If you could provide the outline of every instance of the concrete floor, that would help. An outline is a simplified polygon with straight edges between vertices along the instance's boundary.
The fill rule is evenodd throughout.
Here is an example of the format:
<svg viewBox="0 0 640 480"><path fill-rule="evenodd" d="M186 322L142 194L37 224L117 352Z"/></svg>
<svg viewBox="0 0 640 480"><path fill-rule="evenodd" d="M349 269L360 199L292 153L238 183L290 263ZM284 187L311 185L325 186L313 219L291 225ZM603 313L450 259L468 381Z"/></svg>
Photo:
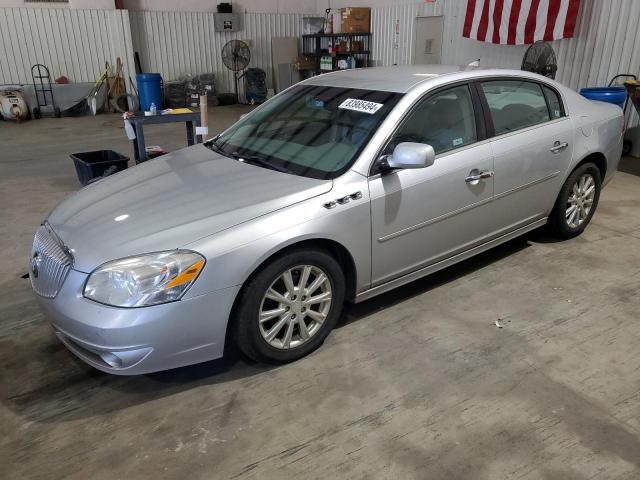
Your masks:
<svg viewBox="0 0 640 480"><path fill-rule="evenodd" d="M17 126L0 122L0 251L5 252L0 290L0 432L0 477L10 479L130 479L163 478L214 479L319 478L434 479L640 479L640 179L637 159L626 159L624 169L637 174L619 172L604 193L597 213L583 237L559 243L537 232L504 245L462 264L365 303L349 307L345 318L319 351L295 364L274 368L249 363L233 353L223 360L142 377L116 377L98 372L78 361L57 341L35 303L25 274L32 234L43 217L60 200L79 188L69 153L105 148L132 153L116 115L79 119L45 119ZM182 128L158 126L148 140L173 150L184 142ZM212 133L238 117L245 107L221 107L211 110Z"/></svg>

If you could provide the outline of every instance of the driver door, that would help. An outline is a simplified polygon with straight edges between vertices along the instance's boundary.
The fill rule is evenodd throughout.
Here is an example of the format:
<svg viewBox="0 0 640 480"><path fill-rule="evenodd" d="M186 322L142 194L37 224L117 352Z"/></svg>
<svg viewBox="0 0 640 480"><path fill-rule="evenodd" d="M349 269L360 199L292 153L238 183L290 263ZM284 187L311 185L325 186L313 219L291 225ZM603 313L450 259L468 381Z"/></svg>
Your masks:
<svg viewBox="0 0 640 480"><path fill-rule="evenodd" d="M418 102L388 142L382 154L391 154L395 146L403 142L430 143L436 154L435 164L425 168L397 170L375 174L369 178L372 227L372 286L376 286L435 263L480 243L492 233L489 218L494 185L492 149L485 138L484 127L480 114L476 110L479 106L476 93L467 83L439 91Z"/></svg>

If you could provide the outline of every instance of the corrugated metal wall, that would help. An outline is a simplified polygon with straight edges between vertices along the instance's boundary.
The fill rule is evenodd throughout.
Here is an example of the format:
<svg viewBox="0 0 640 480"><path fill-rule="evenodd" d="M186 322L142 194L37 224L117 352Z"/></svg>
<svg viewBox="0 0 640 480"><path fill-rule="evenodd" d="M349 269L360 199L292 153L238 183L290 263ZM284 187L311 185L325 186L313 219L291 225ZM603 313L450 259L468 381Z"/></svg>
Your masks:
<svg viewBox="0 0 640 480"><path fill-rule="evenodd" d="M94 82L103 69L106 61L113 64L119 55L125 64L126 74L135 78L134 51L139 52L144 71L160 72L165 80L172 80L190 74L212 72L216 74L219 91L228 92L233 91L233 74L221 62L221 49L228 40L235 39L249 40L252 58L249 66L262 68L267 74L267 84L272 86L271 37L300 37L303 14L271 14L249 13L243 15L243 29L238 32L214 32L214 13L200 12L55 9L11 8L0 8L0 59L0 84L19 83L31 83L31 65L41 62L50 68L52 80L64 74L73 82Z"/></svg>
<svg viewBox="0 0 640 480"><path fill-rule="evenodd" d="M224 92L233 92L233 73L222 64L221 51L225 43L231 39L250 40L251 61L249 66L261 68L267 73L267 85L271 85L272 70L271 61L271 37L300 37L303 14L270 14L248 13L243 15L243 29L238 32L214 32L214 14L205 12L177 12L131 11L130 16L134 50L139 52L144 71L160 72L165 80L171 80L187 75L207 72L216 74L217 90Z"/></svg>
<svg viewBox="0 0 640 480"><path fill-rule="evenodd" d="M189 74L212 72L217 74L219 91L233 91L233 74L221 64L220 52L223 45L232 38L250 40L252 57L251 65L264 69L268 76L268 85L272 84L271 37L300 36L303 14L243 14L243 31L231 33L214 32L212 12L182 12L9 8L0 8L0 83L31 83L30 66L40 61L50 67L54 78L63 74L75 82L94 81L107 61L113 63L118 55L124 60L127 74L134 73L133 52L139 51L144 70L160 72L167 81ZM589 86L604 85L617 73L640 73L640 0L582 0L575 38L551 42L558 58L558 80L574 89ZM415 17L421 16L445 15L442 63L465 64L480 58L482 65L518 68L527 47L494 45L467 39L461 36L466 0L438 0L434 3L410 3L372 9L372 56L375 63L385 65L410 63L415 33ZM634 111L633 122L639 121Z"/></svg>
<svg viewBox="0 0 640 480"><path fill-rule="evenodd" d="M405 65L411 63L413 41L414 43L416 17L424 14L422 5L413 3L407 5L373 8L371 16L372 46L372 60L375 65Z"/></svg>
<svg viewBox="0 0 640 480"><path fill-rule="evenodd" d="M49 68L53 79L65 74L72 82L95 82L107 61L114 66L118 55L122 59L127 73L134 73L133 51L131 45L131 33L127 11L119 10L92 10L35 8L0 8L0 84L21 83L32 83L31 66L40 62Z"/></svg>
<svg viewBox="0 0 640 480"><path fill-rule="evenodd" d="M640 76L640 0L582 0L574 38L551 42L557 56L558 64L557 80L573 89L606 85L613 76L619 73L630 73ZM453 64L466 64L480 58L483 66L519 68L527 46L514 46L494 45L464 38L461 34L466 8L466 0L439 0L435 3L423 4L411 3L407 5L372 8L373 48L373 60L379 65L410 64L415 33L415 16L432 16L445 15L442 59L442 63ZM638 124L638 116L634 109L629 108L630 124Z"/></svg>

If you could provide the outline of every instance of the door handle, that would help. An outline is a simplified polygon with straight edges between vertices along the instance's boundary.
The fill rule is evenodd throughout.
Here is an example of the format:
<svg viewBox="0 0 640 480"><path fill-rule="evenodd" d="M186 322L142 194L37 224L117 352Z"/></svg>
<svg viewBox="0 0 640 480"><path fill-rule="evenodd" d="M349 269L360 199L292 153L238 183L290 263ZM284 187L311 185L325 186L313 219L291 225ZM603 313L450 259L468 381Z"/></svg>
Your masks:
<svg viewBox="0 0 640 480"><path fill-rule="evenodd" d="M556 141L552 147L550 149L551 152L555 154L555 153L559 153L563 150L568 147L568 143L566 142L562 142Z"/></svg>
<svg viewBox="0 0 640 480"><path fill-rule="evenodd" d="M481 171L474 169L469 174L465 179L465 182L473 184L477 184L481 179L486 179L490 178L494 176L494 172L489 170Z"/></svg>

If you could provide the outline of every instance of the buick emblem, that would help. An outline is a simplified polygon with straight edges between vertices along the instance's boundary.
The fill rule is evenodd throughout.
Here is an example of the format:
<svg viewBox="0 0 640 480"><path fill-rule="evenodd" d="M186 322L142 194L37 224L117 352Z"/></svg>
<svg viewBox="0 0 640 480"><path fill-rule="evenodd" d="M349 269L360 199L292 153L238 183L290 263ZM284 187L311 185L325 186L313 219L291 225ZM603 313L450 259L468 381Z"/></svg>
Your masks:
<svg viewBox="0 0 640 480"><path fill-rule="evenodd" d="M31 272L34 278L38 278L38 269L39 265L41 262L41 258L39 252L35 252L31 260Z"/></svg>

